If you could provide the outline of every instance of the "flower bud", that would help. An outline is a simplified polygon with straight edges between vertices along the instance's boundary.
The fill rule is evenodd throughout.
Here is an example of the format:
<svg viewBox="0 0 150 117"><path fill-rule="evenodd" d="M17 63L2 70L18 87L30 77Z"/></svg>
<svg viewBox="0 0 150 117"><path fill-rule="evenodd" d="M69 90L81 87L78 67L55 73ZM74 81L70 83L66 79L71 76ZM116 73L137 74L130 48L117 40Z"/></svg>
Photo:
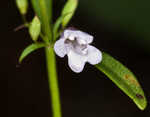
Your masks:
<svg viewBox="0 0 150 117"><path fill-rule="evenodd" d="M41 24L39 18L36 16L35 16L32 21L30 25L29 26L29 33L33 41L37 41L38 38L40 34L41 30Z"/></svg>
<svg viewBox="0 0 150 117"><path fill-rule="evenodd" d="M62 25L64 27L68 24L72 17L73 16L78 4L78 0L68 0L65 5L62 11L62 16L65 15L67 15L63 18Z"/></svg>
<svg viewBox="0 0 150 117"><path fill-rule="evenodd" d="M27 13L28 5L28 0L16 0L16 4L21 14L24 15Z"/></svg>

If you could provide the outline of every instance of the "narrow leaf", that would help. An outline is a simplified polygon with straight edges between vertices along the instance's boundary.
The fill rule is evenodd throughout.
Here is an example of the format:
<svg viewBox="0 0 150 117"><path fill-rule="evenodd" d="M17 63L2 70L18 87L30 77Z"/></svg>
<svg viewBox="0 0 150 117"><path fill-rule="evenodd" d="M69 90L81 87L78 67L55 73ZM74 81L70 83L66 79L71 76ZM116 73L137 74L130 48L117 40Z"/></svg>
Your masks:
<svg viewBox="0 0 150 117"><path fill-rule="evenodd" d="M20 64L24 58L32 52L38 49L46 46L44 43L34 43L30 45L25 48L24 50L21 54L21 55L19 59Z"/></svg>
<svg viewBox="0 0 150 117"><path fill-rule="evenodd" d="M62 22L62 26L65 27L69 22L74 14L78 4L78 0L68 0L65 5L62 11L62 16L68 13L70 13L70 14L65 16Z"/></svg>
<svg viewBox="0 0 150 117"><path fill-rule="evenodd" d="M64 18L71 13L66 13L68 14L61 15L56 21L53 27L53 31L54 39L55 41L56 39L59 35L59 32L58 31Z"/></svg>
<svg viewBox="0 0 150 117"><path fill-rule="evenodd" d="M105 53L103 53L103 59L101 63L95 66L106 75L111 80L126 94L130 97L141 110L143 110L145 109L147 104L146 97L145 98L144 93L138 81L133 73L118 61L114 59L114 58L109 55Z"/></svg>
<svg viewBox="0 0 150 117"><path fill-rule="evenodd" d="M41 25L40 21L37 16L35 16L32 21L30 25L29 26L29 33L33 41L37 41L38 38L40 34L41 30Z"/></svg>

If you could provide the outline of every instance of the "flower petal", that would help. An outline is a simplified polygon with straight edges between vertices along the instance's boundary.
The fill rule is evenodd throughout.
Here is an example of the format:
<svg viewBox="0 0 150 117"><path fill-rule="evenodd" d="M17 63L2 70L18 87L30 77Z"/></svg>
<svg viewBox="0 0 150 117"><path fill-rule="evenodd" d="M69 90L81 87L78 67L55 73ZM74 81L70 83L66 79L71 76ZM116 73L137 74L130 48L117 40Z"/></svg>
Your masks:
<svg viewBox="0 0 150 117"><path fill-rule="evenodd" d="M88 34L89 33L87 33L80 31L76 31L76 33L78 36L78 38L83 40L87 42L87 44L89 44L93 42L93 36ZM83 42L83 44L84 44L84 43Z"/></svg>
<svg viewBox="0 0 150 117"><path fill-rule="evenodd" d="M64 33L64 38L65 38L68 39L66 38L70 39L71 40L75 40L73 39L77 36L75 32L77 31L75 30L71 30L68 29L64 30L64 31L63 35ZM69 38L69 37L70 37L71 38Z"/></svg>
<svg viewBox="0 0 150 117"><path fill-rule="evenodd" d="M68 39L72 40L76 37L76 38L79 40L77 41L82 40L86 41L87 44L92 43L93 39L93 36L88 34L88 33L83 32L79 30L74 30L66 29L64 32L64 37L66 38L71 37L71 39L70 38ZM72 38L73 38L73 39L72 39Z"/></svg>
<svg viewBox="0 0 150 117"><path fill-rule="evenodd" d="M79 54L78 54L72 50L67 54L68 56L68 62L69 66L72 70L73 71L77 73L82 72L83 69L86 61L87 60L87 56L83 56Z"/></svg>
<svg viewBox="0 0 150 117"><path fill-rule="evenodd" d="M62 39L57 40L54 45L54 50L57 55L61 57L64 57L67 53L64 42L66 40L64 38L60 38Z"/></svg>
<svg viewBox="0 0 150 117"><path fill-rule="evenodd" d="M95 46L88 45L88 57L87 62L88 62L93 65L100 63L102 59L102 55L101 51L94 47Z"/></svg>

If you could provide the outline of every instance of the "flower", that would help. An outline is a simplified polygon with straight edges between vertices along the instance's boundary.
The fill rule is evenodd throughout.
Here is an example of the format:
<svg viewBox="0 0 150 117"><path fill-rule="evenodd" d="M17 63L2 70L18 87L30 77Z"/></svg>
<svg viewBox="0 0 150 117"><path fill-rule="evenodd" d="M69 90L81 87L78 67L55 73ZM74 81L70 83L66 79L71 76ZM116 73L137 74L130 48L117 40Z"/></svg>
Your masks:
<svg viewBox="0 0 150 117"><path fill-rule="evenodd" d="M87 62L93 65L100 63L102 59L102 53L98 49L91 45L89 44L91 44L93 40L93 36L90 35L86 33L79 30L70 29L66 29L62 34L62 35L59 40L56 41L54 45L54 50L57 55L62 58L66 55L68 56L68 62L69 66L72 70L73 71L77 73L82 72L83 69L86 62Z"/></svg>

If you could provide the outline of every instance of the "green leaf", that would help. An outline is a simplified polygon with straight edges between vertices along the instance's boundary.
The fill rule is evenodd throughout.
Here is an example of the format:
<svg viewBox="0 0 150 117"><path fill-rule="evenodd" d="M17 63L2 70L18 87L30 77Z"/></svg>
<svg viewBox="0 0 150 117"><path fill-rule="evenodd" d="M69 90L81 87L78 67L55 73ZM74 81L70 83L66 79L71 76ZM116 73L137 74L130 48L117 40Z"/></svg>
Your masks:
<svg viewBox="0 0 150 117"><path fill-rule="evenodd" d="M27 13L28 5L28 0L16 0L16 4L21 14L24 15Z"/></svg>
<svg viewBox="0 0 150 117"><path fill-rule="evenodd" d="M19 59L20 64L24 58L32 52L38 49L46 46L45 43L34 43L26 47L22 53L21 54L20 58Z"/></svg>
<svg viewBox="0 0 150 117"><path fill-rule="evenodd" d="M103 52L103 59L101 63L96 65L96 67L106 75L111 80L126 94L130 97L141 110L143 110L145 109L147 104L146 97L145 98L144 93L138 81L133 73L118 61L114 59L114 58L107 54Z"/></svg>
<svg viewBox="0 0 150 117"><path fill-rule="evenodd" d="M62 11L62 16L68 13L70 13L70 14L65 16L62 22L62 26L65 27L66 27L66 26L69 22L74 14L78 4L78 0L68 0L65 5Z"/></svg>
<svg viewBox="0 0 150 117"><path fill-rule="evenodd" d="M35 16L32 21L30 25L29 26L29 33L33 41L37 41L38 38L40 34L41 30L41 25L40 21L37 16Z"/></svg>
<svg viewBox="0 0 150 117"><path fill-rule="evenodd" d="M39 18L41 22L42 30L48 37L50 39L52 39L52 35L51 31L52 32L51 28L52 16L52 0L31 0L33 8L35 12Z"/></svg>
<svg viewBox="0 0 150 117"><path fill-rule="evenodd" d="M58 31L61 24L63 20L66 16L70 14L71 13L66 13L68 14L61 15L56 21L53 27L53 31L54 39L55 41L56 39L59 35L59 32Z"/></svg>

